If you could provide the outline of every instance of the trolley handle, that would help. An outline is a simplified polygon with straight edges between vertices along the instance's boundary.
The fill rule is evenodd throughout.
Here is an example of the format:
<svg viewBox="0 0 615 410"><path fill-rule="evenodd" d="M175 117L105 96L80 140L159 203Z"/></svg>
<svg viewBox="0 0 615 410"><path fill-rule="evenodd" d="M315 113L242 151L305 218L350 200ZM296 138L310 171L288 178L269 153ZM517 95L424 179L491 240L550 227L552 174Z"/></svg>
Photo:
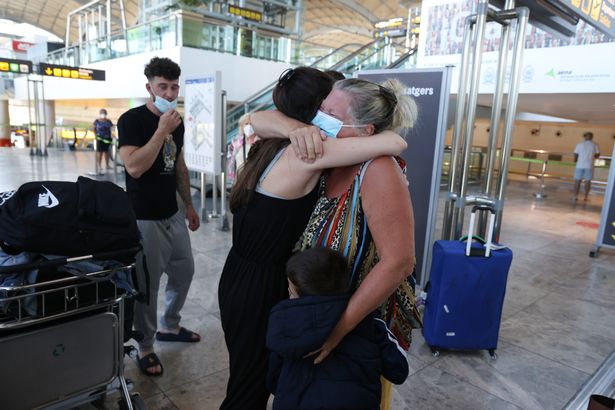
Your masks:
<svg viewBox="0 0 615 410"><path fill-rule="evenodd" d="M129 248L124 250L103 252L75 257L62 257L36 262L0 267L0 274L20 273L19 272L49 267L57 267L65 265L72 262L91 260L111 260L120 257L131 256L137 254L141 249L140 245L137 247Z"/></svg>

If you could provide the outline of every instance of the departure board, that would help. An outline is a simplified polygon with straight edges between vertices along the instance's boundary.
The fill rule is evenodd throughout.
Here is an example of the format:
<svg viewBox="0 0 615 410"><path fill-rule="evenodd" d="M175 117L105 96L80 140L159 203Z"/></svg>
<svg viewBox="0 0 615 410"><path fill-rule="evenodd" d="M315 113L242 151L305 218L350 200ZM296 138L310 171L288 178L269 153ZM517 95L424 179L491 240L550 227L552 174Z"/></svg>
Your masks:
<svg viewBox="0 0 615 410"><path fill-rule="evenodd" d="M615 38L615 0L558 0L564 4L581 18L594 27L612 38Z"/></svg>

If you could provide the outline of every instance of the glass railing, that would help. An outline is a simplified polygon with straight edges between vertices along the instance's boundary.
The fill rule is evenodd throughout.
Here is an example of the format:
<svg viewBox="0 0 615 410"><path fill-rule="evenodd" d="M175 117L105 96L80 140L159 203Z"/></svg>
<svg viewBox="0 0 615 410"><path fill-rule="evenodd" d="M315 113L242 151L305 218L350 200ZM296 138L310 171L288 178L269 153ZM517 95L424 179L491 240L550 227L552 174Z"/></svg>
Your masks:
<svg viewBox="0 0 615 410"><path fill-rule="evenodd" d="M181 10L149 22L128 28L125 32L116 33L111 36L88 41L55 51L36 60L44 62L74 66L81 66L110 59L180 46L209 50L254 58L297 64L309 65L327 55L332 55L324 64L327 68L339 61L338 54L332 54L333 48L280 36L281 35L221 23L217 24L196 13Z"/></svg>
<svg viewBox="0 0 615 410"><path fill-rule="evenodd" d="M360 47L353 44L341 47L333 52L315 61L312 66L324 70L334 70L349 74L357 70L388 68L395 62L401 67L408 62L404 57L413 54L403 47L390 41L390 39L382 38ZM227 142L231 141L238 133L238 122L242 115L257 110L267 110L273 108L272 91L276 83L274 82L260 92L252 96L228 112L226 122Z"/></svg>
<svg viewBox="0 0 615 410"><path fill-rule="evenodd" d="M265 110L273 108L272 95L273 88L277 82L277 80L257 93L253 95L237 106L227 112L227 140L231 140L236 135L238 122L241 116L249 112L257 110ZM362 46L358 44L347 44L332 51L316 59L310 64L305 63L303 64L324 70L328 69L340 62L346 59L354 53Z"/></svg>

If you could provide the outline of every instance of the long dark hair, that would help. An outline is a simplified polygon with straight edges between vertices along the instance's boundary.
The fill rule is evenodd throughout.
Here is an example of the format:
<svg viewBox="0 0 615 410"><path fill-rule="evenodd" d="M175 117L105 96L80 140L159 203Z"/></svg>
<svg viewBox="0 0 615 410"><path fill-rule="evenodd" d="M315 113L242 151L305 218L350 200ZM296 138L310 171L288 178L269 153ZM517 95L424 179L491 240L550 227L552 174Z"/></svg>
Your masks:
<svg viewBox="0 0 615 410"><path fill-rule="evenodd" d="M284 71L280 77L273 91L273 100L277 110L289 117L308 124L314 117L321 104L333 87L333 81L331 77L319 70L308 67L300 67ZM249 154L238 175L230 195L230 209L233 213L250 202L261 175L279 150L285 147L290 143L287 139L270 139L258 141L251 148Z"/></svg>

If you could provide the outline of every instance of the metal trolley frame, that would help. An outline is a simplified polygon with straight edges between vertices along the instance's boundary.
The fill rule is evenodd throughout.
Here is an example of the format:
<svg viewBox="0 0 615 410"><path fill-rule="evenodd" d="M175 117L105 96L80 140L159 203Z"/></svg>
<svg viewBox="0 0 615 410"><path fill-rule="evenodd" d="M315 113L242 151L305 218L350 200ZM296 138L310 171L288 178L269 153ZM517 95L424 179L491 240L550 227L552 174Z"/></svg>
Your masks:
<svg viewBox="0 0 615 410"><path fill-rule="evenodd" d="M108 392L119 390L121 394L119 409L145 409L139 393L130 394L129 385L123 375L125 298L131 293L119 288L111 279L118 269L134 269L134 263L117 268L87 273L76 276L64 277L33 284L0 287L0 305L5 308L4 314L0 308L0 355L2 362L0 369L0 389L3 407L14 409L58 409L73 408L84 404L104 400ZM120 256L133 255L137 252L133 249L120 252L91 255L73 258L61 258L48 261L0 268L0 274L21 273L44 267L59 267L71 262L112 259ZM47 302L51 299L55 301L54 309L47 308ZM36 314L32 314L32 303L36 303ZM10 303L12 314L5 312ZM29 314L25 308L30 305Z"/></svg>

